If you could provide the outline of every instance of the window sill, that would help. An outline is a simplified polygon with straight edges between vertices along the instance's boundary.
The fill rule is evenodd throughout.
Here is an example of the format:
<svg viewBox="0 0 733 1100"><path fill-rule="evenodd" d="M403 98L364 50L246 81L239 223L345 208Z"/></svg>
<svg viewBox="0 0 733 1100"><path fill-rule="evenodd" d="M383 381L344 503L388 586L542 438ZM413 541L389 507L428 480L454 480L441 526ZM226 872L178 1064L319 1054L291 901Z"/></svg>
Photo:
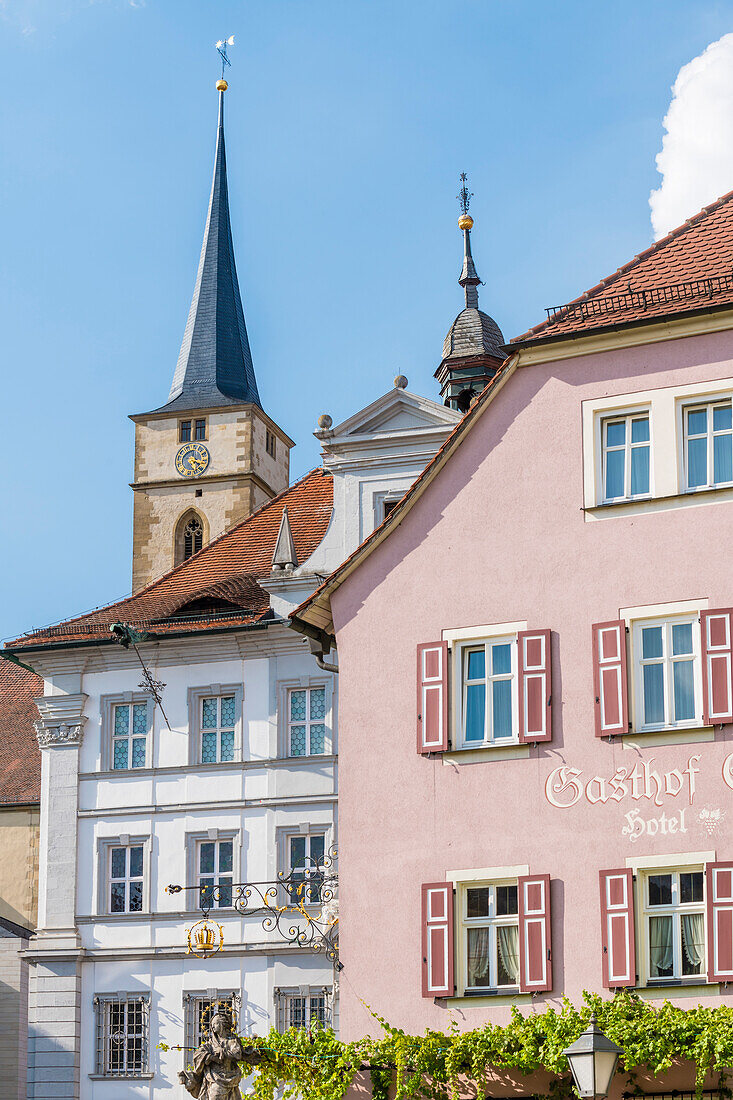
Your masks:
<svg viewBox="0 0 733 1100"><path fill-rule="evenodd" d="M711 726L690 726L685 728L672 728L659 730L639 731L634 731L609 738L612 742L621 741L623 749L634 748L637 741L651 747L665 745L702 743L714 742L715 738L715 728Z"/></svg>
<svg viewBox="0 0 733 1100"><path fill-rule="evenodd" d="M155 1078L155 1074L150 1072L131 1075L117 1075L95 1074L88 1074L89 1079L97 1081L106 1081L115 1082L124 1081L131 1082L143 1080L151 1080Z"/></svg>
<svg viewBox="0 0 733 1100"><path fill-rule="evenodd" d="M701 989L705 989L707 995L719 995L721 987L719 983L710 983L704 978L699 978L672 981L668 979L657 983L652 981L644 985L637 985L634 991L643 999L667 999L671 997L682 998L699 998Z"/></svg>
<svg viewBox="0 0 733 1100"><path fill-rule="evenodd" d="M510 1006L517 1003L522 1003L523 998L529 1004L532 1000L532 994L507 989L500 992L475 994L466 993L445 999L445 1003L448 1008L465 1008L468 1001L473 1006L480 1008L504 1006Z"/></svg>
<svg viewBox="0 0 733 1100"><path fill-rule="evenodd" d="M522 759L529 758L531 745L527 744L519 744L515 742L511 744L484 746L472 749L466 748L451 750L442 754L444 764L468 764L498 760Z"/></svg>
<svg viewBox="0 0 733 1100"><path fill-rule="evenodd" d="M638 514L687 506L697 499L698 503L711 503L718 499L724 501L733 500L733 485L682 491L674 494L637 498L580 507L586 517L595 518L624 514Z"/></svg>
<svg viewBox="0 0 733 1100"><path fill-rule="evenodd" d="M175 765L154 766L149 768L103 770L90 772L81 772L79 778L83 780L152 778L163 775L177 775L193 771L206 773L219 771L223 769L246 770L311 764L315 761L330 764L337 763L337 754L321 754L299 757L281 757L241 760L212 764L190 763Z"/></svg>

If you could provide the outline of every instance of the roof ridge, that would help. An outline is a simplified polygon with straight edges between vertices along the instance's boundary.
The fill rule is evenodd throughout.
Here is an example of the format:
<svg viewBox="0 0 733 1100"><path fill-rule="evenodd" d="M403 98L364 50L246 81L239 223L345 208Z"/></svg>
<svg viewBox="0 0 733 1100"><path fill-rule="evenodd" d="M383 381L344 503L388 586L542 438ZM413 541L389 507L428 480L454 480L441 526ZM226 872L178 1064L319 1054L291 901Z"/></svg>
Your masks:
<svg viewBox="0 0 733 1100"><path fill-rule="evenodd" d="M176 573L185 569L193 560L198 560L225 539L241 529L316 474L327 476L327 471L322 467L315 467L303 475L244 519L223 532L194 555L175 566L138 591L118 600L104 604L92 610L35 630L17 637L26 639L58 626L80 623L98 613L114 607L121 607L149 592Z"/></svg>
<svg viewBox="0 0 733 1100"><path fill-rule="evenodd" d="M616 281L674 240L682 236L733 198L733 189L702 208L664 236L633 256L631 260L620 266L616 270L580 295L564 303L561 308L576 306L590 300L605 291ZM546 318L513 339L513 343L552 327L550 320Z"/></svg>

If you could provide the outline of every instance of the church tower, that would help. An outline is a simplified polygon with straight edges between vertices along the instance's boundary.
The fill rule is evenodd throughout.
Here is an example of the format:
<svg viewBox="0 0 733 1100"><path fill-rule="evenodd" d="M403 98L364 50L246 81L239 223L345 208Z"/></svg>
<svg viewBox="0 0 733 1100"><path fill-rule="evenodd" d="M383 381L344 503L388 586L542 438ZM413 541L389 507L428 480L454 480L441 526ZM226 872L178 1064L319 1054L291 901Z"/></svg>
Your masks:
<svg viewBox="0 0 733 1100"><path fill-rule="evenodd" d="M218 127L213 182L193 298L167 403L152 412L130 416L135 424L133 555L133 593L181 562L288 486L291 440L263 410L254 371L235 265L229 208L224 131L224 98L228 83L222 78L216 85L219 95Z"/></svg>
<svg viewBox="0 0 733 1100"><path fill-rule="evenodd" d="M459 282L465 293L465 307L455 319L444 340L442 352L443 358L434 375L441 387L440 392L444 405L464 413L473 399L495 375L505 358L503 334L494 320L478 308L478 287L481 283L471 252L470 232L475 222L468 211L472 195L468 190L466 176L464 172L461 176L461 191L458 195L462 210L458 224L464 236L464 261Z"/></svg>

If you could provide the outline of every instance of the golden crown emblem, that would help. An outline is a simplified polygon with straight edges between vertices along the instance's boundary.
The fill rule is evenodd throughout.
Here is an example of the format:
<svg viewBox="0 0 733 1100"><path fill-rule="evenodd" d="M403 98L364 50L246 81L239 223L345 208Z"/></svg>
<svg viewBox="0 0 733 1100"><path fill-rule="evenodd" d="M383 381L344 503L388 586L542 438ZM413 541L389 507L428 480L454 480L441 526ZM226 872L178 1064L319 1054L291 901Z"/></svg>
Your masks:
<svg viewBox="0 0 733 1100"><path fill-rule="evenodd" d="M224 941L223 928L218 924L210 923L207 919L203 919L187 930L188 953L192 953L200 957L206 957L221 950Z"/></svg>

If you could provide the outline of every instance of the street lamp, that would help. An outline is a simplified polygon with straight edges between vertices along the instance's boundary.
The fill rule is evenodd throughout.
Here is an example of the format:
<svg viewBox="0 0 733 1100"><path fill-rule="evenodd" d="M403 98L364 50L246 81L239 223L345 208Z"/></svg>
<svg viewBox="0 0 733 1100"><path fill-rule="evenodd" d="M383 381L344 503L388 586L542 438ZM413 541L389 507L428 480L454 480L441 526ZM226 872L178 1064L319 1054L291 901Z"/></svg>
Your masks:
<svg viewBox="0 0 733 1100"><path fill-rule="evenodd" d="M623 1049L610 1040L598 1027L596 1023L595 1014L592 1014L587 1028L578 1039L563 1052L567 1058L578 1093L585 1100L598 1100L607 1096L616 1068L619 1057L623 1053Z"/></svg>

